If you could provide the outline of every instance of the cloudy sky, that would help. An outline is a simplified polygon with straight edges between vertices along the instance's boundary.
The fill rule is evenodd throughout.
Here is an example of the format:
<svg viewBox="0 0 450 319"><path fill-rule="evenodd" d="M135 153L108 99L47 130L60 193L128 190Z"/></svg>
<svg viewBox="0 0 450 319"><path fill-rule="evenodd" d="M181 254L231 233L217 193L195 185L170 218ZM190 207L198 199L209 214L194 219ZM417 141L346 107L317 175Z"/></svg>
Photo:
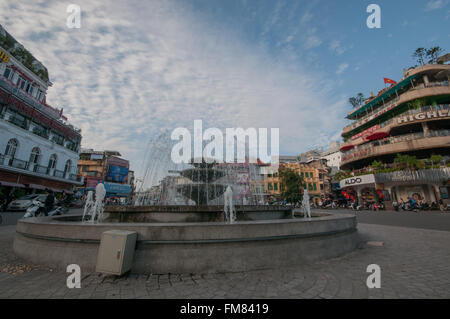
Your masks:
<svg viewBox="0 0 450 319"><path fill-rule="evenodd" d="M82 147L118 150L131 161L132 168L138 169L149 139L164 129L172 130L177 127L192 128L194 119L203 119L203 127L256 127L280 127L280 153L290 155L296 155L313 147L324 146L340 137L341 130L346 124L345 115L351 108L347 101L349 97L361 92L367 95L384 87L383 76L398 80L402 75L402 70L415 64L410 54L418 47L440 46L447 50L450 38L450 0L370 0L333 1L329 0L236 0L72 1L8 1L0 0L0 24L48 68L53 86L46 97L49 104L62 108L72 123L82 129ZM372 3L380 4L382 11L382 29L368 29L366 7ZM80 29L67 29L67 7L71 2L80 5L82 13Z"/></svg>

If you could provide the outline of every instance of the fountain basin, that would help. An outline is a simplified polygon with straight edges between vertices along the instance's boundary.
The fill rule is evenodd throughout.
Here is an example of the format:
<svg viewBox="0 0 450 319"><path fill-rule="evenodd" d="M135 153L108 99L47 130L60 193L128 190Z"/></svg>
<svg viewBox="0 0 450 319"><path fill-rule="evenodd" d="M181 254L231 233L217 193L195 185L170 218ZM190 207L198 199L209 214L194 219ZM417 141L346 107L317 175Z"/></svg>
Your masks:
<svg viewBox="0 0 450 319"><path fill-rule="evenodd" d="M132 273L209 273L243 271L297 265L340 256L356 248L359 241L355 216L349 214L315 213L313 218L309 220L301 218L251 221L239 221L233 224L227 224L220 222L164 223L121 223L107 222L98 224L80 223L80 215L70 215L55 217L43 217L23 219L18 221L14 246L15 253L27 261L56 268L65 268L70 264L78 264L83 271L95 271L97 256L101 235L104 231L115 229L136 231L138 236Z"/></svg>
<svg viewBox="0 0 450 319"><path fill-rule="evenodd" d="M212 205L204 206L105 206L104 217L104 222L145 223L152 223L156 222L160 223L177 222L225 222L224 209L223 205L214 206ZM239 206L235 206L237 213L237 221L275 220L278 219L288 219L293 218L292 208L284 206L270 206L266 205L256 206Z"/></svg>

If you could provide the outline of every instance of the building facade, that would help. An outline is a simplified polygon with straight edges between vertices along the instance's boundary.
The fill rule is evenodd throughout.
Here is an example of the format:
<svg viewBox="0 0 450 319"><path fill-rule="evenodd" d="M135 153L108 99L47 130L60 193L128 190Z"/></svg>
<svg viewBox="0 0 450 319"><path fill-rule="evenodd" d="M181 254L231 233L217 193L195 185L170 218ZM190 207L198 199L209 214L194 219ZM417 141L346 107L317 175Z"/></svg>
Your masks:
<svg viewBox="0 0 450 319"><path fill-rule="evenodd" d="M337 171L341 168L340 167L342 156L342 154L340 150L340 144L338 141L330 143L330 148L322 152L321 157L321 158L326 160L327 164L328 167L332 168L332 174L333 176L333 171Z"/></svg>
<svg viewBox="0 0 450 319"><path fill-rule="evenodd" d="M329 197L331 192L330 169L326 164L325 160L319 158L317 153L313 152L313 153L302 154L299 158L307 159L307 162L298 161L281 162L281 155L280 158L280 163L279 167L274 167L270 166L265 169L266 174L264 178L266 193L274 198L279 198L285 186L283 184L279 175L279 168L287 168L296 171L302 178L304 182L304 188L308 189L311 199L316 205L325 198Z"/></svg>
<svg viewBox="0 0 450 319"><path fill-rule="evenodd" d="M120 158L121 154L116 151L96 151L92 149L82 149L80 153L80 158L78 162L78 173L84 177L85 182L80 189L81 192L92 190L94 190L98 183L104 183L107 192L107 196L128 197L134 189L134 172L129 170L129 161L124 159Z"/></svg>
<svg viewBox="0 0 450 319"><path fill-rule="evenodd" d="M46 94L48 89L52 84L49 80L47 69L36 59L0 25L0 183L3 188L22 188L29 192L40 190L51 189L57 192L65 191L71 194L73 187L83 184L82 178L76 174L76 170L79 154L81 139L81 131L70 124L63 114L63 110L52 107L46 101Z"/></svg>
<svg viewBox="0 0 450 319"><path fill-rule="evenodd" d="M444 166L450 155L450 115L449 111L450 97L450 65L440 64L429 64L405 71L401 80L368 99L364 104L350 112L347 117L354 121L344 128L342 134L344 141L340 149L342 153L341 169L351 171L352 176L341 181L341 187L366 201L364 194L370 199L383 198L388 204L394 201L406 200L410 196L417 200L436 201L441 200L448 201L449 185L449 168ZM418 161L413 167L407 163L401 164L402 156ZM431 155L441 156L440 163L432 163ZM362 178L367 174L372 176Z"/></svg>

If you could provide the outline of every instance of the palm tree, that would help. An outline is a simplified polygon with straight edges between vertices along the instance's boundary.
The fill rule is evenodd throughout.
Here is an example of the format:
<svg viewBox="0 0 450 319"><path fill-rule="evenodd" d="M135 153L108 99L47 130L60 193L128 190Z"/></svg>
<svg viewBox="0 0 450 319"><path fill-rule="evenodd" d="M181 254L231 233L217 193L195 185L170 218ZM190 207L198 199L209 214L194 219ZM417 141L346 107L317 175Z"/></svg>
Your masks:
<svg viewBox="0 0 450 319"><path fill-rule="evenodd" d="M419 65L424 65L424 60L426 53L427 55L427 50L424 48L417 48L411 57L416 58L416 59Z"/></svg>

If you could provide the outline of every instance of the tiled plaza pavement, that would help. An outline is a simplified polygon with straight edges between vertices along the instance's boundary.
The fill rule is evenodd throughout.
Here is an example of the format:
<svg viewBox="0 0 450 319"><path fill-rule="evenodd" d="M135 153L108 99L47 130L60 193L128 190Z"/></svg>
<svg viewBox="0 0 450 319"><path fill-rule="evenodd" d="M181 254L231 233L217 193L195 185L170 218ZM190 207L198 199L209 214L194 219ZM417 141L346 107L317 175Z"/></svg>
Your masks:
<svg viewBox="0 0 450 319"><path fill-rule="evenodd" d="M409 228L363 224L359 224L358 229L365 241L383 242L384 245L363 245L355 251L342 257L305 266L270 270L263 270L240 273L214 274L207 275L191 274L174 275L166 274L129 275L121 278L110 276L105 277L96 273L82 274L82 289L67 289L66 284L67 273L34 266L28 268L11 252L15 226L0 226L0 298L239 298L450 298L450 232ZM366 267L374 262L381 267L381 289L368 289L366 285Z"/></svg>

